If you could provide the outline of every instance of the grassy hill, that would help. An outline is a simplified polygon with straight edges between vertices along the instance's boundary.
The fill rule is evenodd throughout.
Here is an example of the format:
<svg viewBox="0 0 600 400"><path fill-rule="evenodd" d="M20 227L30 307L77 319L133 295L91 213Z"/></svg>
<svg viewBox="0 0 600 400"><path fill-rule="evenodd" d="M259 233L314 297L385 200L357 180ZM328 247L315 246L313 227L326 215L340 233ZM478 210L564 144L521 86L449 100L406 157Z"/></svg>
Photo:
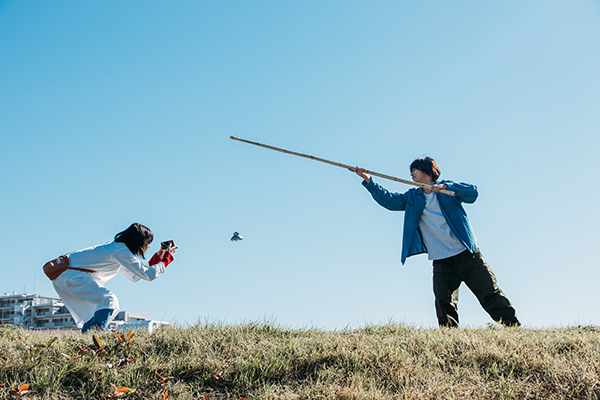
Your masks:
<svg viewBox="0 0 600 400"><path fill-rule="evenodd" d="M600 329L593 327L578 327L555 329L488 328L476 329L419 329L394 324L333 332L310 329L289 329L268 322L232 326L210 324L187 327L168 327L150 335L142 331L122 332L75 333L55 337L12 328L0 328L0 397L38 399L227 399L340 399L596 399L600 398Z"/></svg>

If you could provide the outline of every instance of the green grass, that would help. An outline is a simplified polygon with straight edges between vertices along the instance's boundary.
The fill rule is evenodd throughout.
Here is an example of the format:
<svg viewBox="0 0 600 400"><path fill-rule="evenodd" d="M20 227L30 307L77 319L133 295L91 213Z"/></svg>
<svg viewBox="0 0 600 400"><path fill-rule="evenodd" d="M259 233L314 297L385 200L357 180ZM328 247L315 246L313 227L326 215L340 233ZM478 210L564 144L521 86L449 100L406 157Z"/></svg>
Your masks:
<svg viewBox="0 0 600 400"><path fill-rule="evenodd" d="M166 391L171 399L283 399L526 399L600 399L600 331L594 327L547 329L498 328L464 329L421 329L393 324L332 332L310 329L289 329L266 322L238 325L200 324L185 328L168 326L152 335L137 330L131 339L121 333L105 332L95 333L102 343L102 352L95 346L92 333L60 335L55 341L49 336L12 328L0 328L0 398L57 399L103 399L115 393L115 388L127 387L135 390L119 398L127 399L161 399ZM30 385L29 392L22 395L10 390L22 384Z"/></svg>

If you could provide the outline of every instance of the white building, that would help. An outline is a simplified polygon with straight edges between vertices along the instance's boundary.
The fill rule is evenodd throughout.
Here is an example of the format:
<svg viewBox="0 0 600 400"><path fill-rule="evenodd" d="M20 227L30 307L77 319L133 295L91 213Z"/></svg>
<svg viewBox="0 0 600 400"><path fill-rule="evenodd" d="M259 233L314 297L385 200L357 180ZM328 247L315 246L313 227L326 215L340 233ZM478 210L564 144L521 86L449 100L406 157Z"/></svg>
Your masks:
<svg viewBox="0 0 600 400"><path fill-rule="evenodd" d="M16 325L31 329L77 329L73 320L60 298L55 297L31 294L17 294L13 292L13 294L6 293L0 296L0 325Z"/></svg>
<svg viewBox="0 0 600 400"><path fill-rule="evenodd" d="M6 293L0 296L0 325L15 325L34 330L78 330L76 325L65 305L59 297L55 297L32 294L17 294L13 292L13 294ZM168 323L161 321L151 321L144 314L121 311L109 325L109 329L145 329L151 333L159 327Z"/></svg>

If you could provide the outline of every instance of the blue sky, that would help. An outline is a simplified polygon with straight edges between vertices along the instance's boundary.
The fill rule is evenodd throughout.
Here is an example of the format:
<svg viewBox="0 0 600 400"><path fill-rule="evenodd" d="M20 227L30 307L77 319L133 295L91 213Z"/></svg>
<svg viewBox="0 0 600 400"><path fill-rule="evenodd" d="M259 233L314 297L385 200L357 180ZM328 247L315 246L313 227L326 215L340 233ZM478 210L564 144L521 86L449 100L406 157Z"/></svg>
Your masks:
<svg viewBox="0 0 600 400"><path fill-rule="evenodd" d="M595 183L600 135L600 4L596 1L413 2L403 1L271 1L239 2L178 1L79 2L66 1L0 1L0 174L4 187L0 201L0 240L5 246L0 292L56 294L40 266L60 254L107 241L134 221L143 223L155 232L154 252L161 240L174 239L180 247L175 261L157 281L133 284L120 275L107 285L119 297L122 309L181 324L210 320L232 323L272 319L285 326L339 329L394 321L422 327L435 327L430 261L424 256L411 257L404 267L399 262L403 215L379 208L352 172L229 140L230 135L282 147L408 179L408 164L426 154L438 160L443 178L477 184L481 194L475 204L465 206L483 252L526 327L600 324L597 283L600 278L598 188ZM459 312L463 326L481 326L491 321L465 286L461 288ZM392 191L408 190L407 185L377 180ZM238 230L246 239L235 244L228 239Z"/></svg>

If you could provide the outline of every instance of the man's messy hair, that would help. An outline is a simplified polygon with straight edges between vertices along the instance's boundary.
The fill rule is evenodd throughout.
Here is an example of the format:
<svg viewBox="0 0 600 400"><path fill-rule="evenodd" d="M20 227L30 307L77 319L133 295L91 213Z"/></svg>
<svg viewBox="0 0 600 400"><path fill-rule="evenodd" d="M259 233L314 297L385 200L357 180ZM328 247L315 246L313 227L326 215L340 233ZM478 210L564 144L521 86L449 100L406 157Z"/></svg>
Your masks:
<svg viewBox="0 0 600 400"><path fill-rule="evenodd" d="M410 171L415 169L419 170L428 175L432 178L434 182L440 177L441 171L439 167L433 158L427 157L420 157L413 161L410 166Z"/></svg>

